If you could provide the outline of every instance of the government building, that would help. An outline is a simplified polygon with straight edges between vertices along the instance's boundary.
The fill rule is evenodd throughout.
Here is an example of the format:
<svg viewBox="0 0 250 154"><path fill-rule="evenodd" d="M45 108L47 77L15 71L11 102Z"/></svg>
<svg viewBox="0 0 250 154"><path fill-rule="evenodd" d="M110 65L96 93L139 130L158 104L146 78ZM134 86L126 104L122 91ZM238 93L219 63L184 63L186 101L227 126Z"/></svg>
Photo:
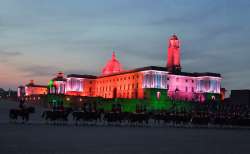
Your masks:
<svg viewBox="0 0 250 154"><path fill-rule="evenodd" d="M61 72L58 73L56 77L50 80L47 86L36 85L33 80L25 86L20 86L18 89L18 97L24 96L27 97L31 96L53 94L63 95L72 97L74 96L83 97L100 97L106 99L124 98L127 99L149 99L152 95L156 98L160 99L165 92L170 99L177 100L199 102L203 102L209 99L220 99L222 94L221 89L221 82L222 78L220 74L208 72L196 73L182 72L181 60L180 41L176 35L173 35L169 38L168 45L166 67L152 66L148 66L140 68L136 68L131 70L124 70L114 51L111 58L107 62L99 76L75 74L70 74L66 76Z"/></svg>

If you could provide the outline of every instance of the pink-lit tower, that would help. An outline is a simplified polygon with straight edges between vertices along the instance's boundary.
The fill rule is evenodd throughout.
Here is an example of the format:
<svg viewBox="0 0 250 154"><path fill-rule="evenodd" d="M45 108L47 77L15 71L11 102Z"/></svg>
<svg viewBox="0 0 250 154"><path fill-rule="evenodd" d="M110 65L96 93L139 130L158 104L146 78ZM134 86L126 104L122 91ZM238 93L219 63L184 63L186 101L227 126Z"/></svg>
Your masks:
<svg viewBox="0 0 250 154"><path fill-rule="evenodd" d="M176 34L172 35L170 39L169 39L167 60L167 70L172 73L176 73L181 71L180 58L180 42L177 36L175 35Z"/></svg>

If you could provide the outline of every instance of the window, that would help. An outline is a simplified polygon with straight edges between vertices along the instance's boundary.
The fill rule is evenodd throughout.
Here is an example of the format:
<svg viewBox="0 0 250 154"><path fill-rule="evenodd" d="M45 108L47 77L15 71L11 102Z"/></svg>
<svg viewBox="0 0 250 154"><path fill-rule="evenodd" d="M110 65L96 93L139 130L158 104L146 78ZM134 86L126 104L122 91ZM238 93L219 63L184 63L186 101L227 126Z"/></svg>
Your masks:
<svg viewBox="0 0 250 154"><path fill-rule="evenodd" d="M135 98L139 97L138 96L138 92L136 90L135 92Z"/></svg>
<svg viewBox="0 0 250 154"><path fill-rule="evenodd" d="M175 92L179 91L178 86L176 86Z"/></svg>
<svg viewBox="0 0 250 154"><path fill-rule="evenodd" d="M161 94L158 90L157 94L157 98L159 101Z"/></svg>
<svg viewBox="0 0 250 154"><path fill-rule="evenodd" d="M188 87L186 87L186 92L188 92Z"/></svg>

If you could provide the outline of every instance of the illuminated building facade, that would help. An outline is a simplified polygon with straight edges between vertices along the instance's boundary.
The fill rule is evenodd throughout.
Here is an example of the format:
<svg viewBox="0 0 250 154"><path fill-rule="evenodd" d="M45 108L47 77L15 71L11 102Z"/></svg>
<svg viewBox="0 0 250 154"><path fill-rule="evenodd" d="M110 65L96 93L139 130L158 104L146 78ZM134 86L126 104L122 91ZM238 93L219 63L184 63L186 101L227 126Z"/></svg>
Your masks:
<svg viewBox="0 0 250 154"><path fill-rule="evenodd" d="M165 91L170 98L175 100L194 101L202 102L206 100L209 93L209 96L220 95L221 91L221 81L222 79L220 74L212 73L189 73L181 71L180 50L180 42L177 36L173 35L169 40L168 49L167 66L165 67L150 66L127 71L123 70L122 65L116 57L114 51L111 58L104 67L100 76L84 75L71 74L66 77L65 78L63 73L59 72L57 76L49 82L49 94L61 94L71 96L84 96L91 97L114 98L140 99L144 99L148 98L146 91L152 90L159 99L161 96L161 92ZM30 94L29 89L24 93Z"/></svg>
<svg viewBox="0 0 250 154"><path fill-rule="evenodd" d="M23 86L19 86L17 90L17 95L18 97L22 97L25 96L25 87Z"/></svg>
<svg viewBox="0 0 250 154"><path fill-rule="evenodd" d="M204 93L220 94L220 89L221 79L220 74L210 73L181 73L177 75L169 73L164 67L149 66L149 67L140 68L130 71L98 77L94 82L95 86L93 93L96 94L93 96L98 96L106 98L132 98L145 99L145 89L162 89L167 90L168 96L173 99L183 100L190 101L205 101Z"/></svg>
<svg viewBox="0 0 250 154"><path fill-rule="evenodd" d="M92 87L95 87L95 81L97 77L96 76L88 75L83 75L71 74L67 76L66 90L65 94L67 95L76 96L88 96L93 97L94 95L94 88Z"/></svg>
<svg viewBox="0 0 250 154"><path fill-rule="evenodd" d="M67 79L65 78L63 73L61 72L59 72L56 77L51 80L50 79L49 86L49 93L52 94L65 94L66 90Z"/></svg>
<svg viewBox="0 0 250 154"><path fill-rule="evenodd" d="M42 95L46 95L47 93L47 86L42 85L38 85L34 84L34 80L30 80L30 83L25 86L24 89L24 91L23 88L24 87L19 87L18 93L20 94L17 94L21 96L22 94L23 96L23 90L25 93L25 96Z"/></svg>
<svg viewBox="0 0 250 154"><path fill-rule="evenodd" d="M215 94L220 95L221 83L221 78L220 74L210 73L186 73L182 72L177 75L173 74L169 74L168 77L167 81L168 85L168 96L174 99L190 101L197 101L202 102L206 100L206 95L204 94Z"/></svg>

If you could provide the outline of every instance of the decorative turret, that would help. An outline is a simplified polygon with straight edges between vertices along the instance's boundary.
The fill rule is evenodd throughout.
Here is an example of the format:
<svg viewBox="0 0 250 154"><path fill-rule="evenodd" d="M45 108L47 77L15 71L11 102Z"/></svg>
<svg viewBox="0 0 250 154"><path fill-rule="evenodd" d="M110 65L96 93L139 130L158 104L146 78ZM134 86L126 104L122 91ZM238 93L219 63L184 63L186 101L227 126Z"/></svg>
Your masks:
<svg viewBox="0 0 250 154"><path fill-rule="evenodd" d="M49 83L49 87L50 91L49 89L50 94L65 94L66 84L67 79L64 77L64 73L62 72L58 72L57 76L50 81Z"/></svg>
<svg viewBox="0 0 250 154"><path fill-rule="evenodd" d="M64 73L60 71L58 72L56 77L51 80L55 81L67 81L65 77L64 78Z"/></svg>
<svg viewBox="0 0 250 154"><path fill-rule="evenodd" d="M34 80L30 80L30 82L25 86L34 86L35 84L34 85Z"/></svg>

